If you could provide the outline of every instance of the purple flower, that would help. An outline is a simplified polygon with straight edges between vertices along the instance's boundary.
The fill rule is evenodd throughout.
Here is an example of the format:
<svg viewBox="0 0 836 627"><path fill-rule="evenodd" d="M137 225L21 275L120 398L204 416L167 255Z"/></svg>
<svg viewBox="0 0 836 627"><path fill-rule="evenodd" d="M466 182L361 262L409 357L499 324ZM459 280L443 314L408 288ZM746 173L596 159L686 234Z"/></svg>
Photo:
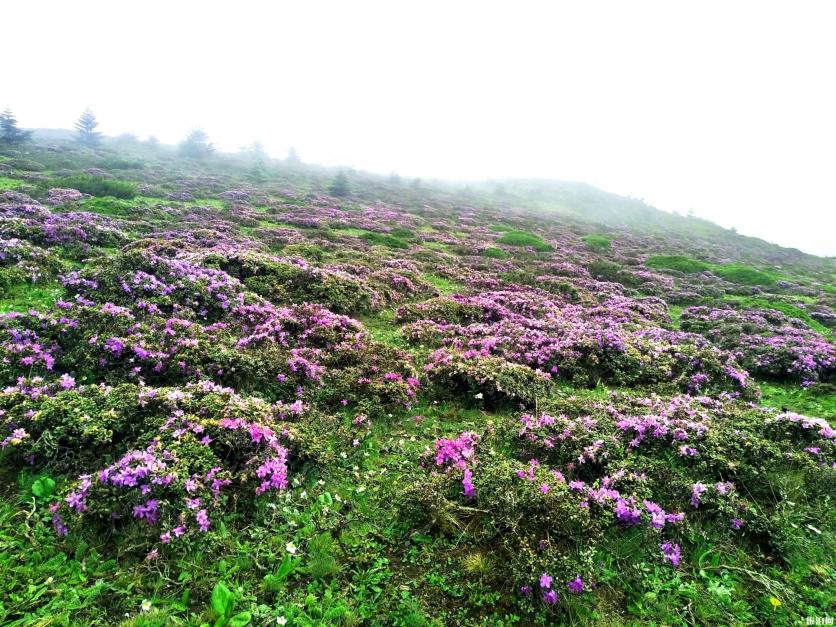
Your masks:
<svg viewBox="0 0 836 627"><path fill-rule="evenodd" d="M553 580L553 578L546 573L543 573L539 579L539 584L541 588L546 589L551 588Z"/></svg>
<svg viewBox="0 0 836 627"><path fill-rule="evenodd" d="M579 574L574 580L568 582L567 586L570 592L577 594L582 593L584 589L584 584L582 579Z"/></svg>
<svg viewBox="0 0 836 627"><path fill-rule="evenodd" d="M705 485L699 482L693 484L692 491L691 503L694 508L698 508L700 504L701 500L701 495L708 489Z"/></svg>
<svg viewBox="0 0 836 627"><path fill-rule="evenodd" d="M209 530L210 523L206 509L202 509L196 513L196 519L198 523L200 531L205 533Z"/></svg>
<svg viewBox="0 0 836 627"><path fill-rule="evenodd" d="M557 602L557 593L551 589L550 591L543 593L543 600L546 604L553 605Z"/></svg>
<svg viewBox="0 0 836 627"><path fill-rule="evenodd" d="M664 560L670 562L675 567L679 566L681 558L681 550L679 544L673 544L669 541L661 544L660 549L662 552Z"/></svg>
<svg viewBox="0 0 836 627"><path fill-rule="evenodd" d="M731 520L731 525L733 529L738 530L742 527L743 523L743 519L736 518Z"/></svg>

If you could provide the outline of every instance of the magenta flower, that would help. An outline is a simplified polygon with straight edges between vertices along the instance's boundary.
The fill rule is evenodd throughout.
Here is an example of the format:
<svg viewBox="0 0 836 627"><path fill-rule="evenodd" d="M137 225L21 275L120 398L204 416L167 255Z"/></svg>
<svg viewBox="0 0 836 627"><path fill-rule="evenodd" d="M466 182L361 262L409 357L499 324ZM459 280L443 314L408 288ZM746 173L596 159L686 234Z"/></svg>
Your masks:
<svg viewBox="0 0 836 627"><path fill-rule="evenodd" d="M553 580L553 578L546 573L544 573L540 576L539 583L540 587L544 589L551 588Z"/></svg>

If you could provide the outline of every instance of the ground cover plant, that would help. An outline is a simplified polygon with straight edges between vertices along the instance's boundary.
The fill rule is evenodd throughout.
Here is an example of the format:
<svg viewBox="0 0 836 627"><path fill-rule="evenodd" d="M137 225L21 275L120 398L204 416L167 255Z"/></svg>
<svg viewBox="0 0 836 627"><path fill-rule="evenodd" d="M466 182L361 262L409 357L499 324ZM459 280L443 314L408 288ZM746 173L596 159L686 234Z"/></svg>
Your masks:
<svg viewBox="0 0 836 627"><path fill-rule="evenodd" d="M798 624L836 612L836 347L833 341L835 263L674 216L656 216L647 206L631 220L632 200L609 222L586 206L569 213L543 210L543 189L534 200L476 185L463 189L236 155L195 154L139 143L115 146L104 140L94 147L26 145L3 159L0 206L0 623L10 625L611 625Z"/></svg>

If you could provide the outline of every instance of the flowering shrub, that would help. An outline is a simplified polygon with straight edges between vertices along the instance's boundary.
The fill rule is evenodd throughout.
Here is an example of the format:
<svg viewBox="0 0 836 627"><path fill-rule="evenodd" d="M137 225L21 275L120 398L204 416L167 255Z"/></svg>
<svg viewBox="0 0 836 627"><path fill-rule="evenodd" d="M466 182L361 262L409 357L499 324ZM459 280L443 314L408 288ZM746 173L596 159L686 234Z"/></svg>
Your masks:
<svg viewBox="0 0 836 627"><path fill-rule="evenodd" d="M682 328L703 334L717 345L737 353L742 364L753 373L776 379L800 380L805 385L821 380L826 381L836 378L836 347L821 335L810 329L800 320L791 318L776 310L755 310L713 309L701 306L686 309L682 314L681 320Z"/></svg>

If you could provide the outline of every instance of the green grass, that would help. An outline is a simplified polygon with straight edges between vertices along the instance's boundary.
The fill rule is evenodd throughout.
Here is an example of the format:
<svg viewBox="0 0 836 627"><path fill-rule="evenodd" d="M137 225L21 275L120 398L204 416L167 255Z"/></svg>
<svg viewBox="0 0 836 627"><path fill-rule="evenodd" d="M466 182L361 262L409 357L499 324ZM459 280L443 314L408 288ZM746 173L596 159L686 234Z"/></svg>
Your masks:
<svg viewBox="0 0 836 627"><path fill-rule="evenodd" d="M389 234L374 232L367 232L361 236L361 237L375 245L381 245L389 248L402 249L409 249L410 244L399 238Z"/></svg>
<svg viewBox="0 0 836 627"><path fill-rule="evenodd" d="M710 265L704 262L681 255L657 255L649 257L644 264L649 268L674 270L688 274L693 274L702 272L711 269Z"/></svg>
<svg viewBox="0 0 836 627"><path fill-rule="evenodd" d="M672 305L668 305L668 312L671 318L673 326L677 329L680 328L680 319L682 313L686 307L682 306Z"/></svg>
<svg viewBox="0 0 836 627"><path fill-rule="evenodd" d="M88 174L78 174L72 176L53 180L51 184L56 187L60 187L71 188L95 196L104 197L109 196L122 199L131 199L137 196L136 184L130 182L93 176Z"/></svg>
<svg viewBox="0 0 836 627"><path fill-rule="evenodd" d="M20 186L23 182L23 181L6 177L0 177L0 190L5 189L13 189Z"/></svg>
<svg viewBox="0 0 836 627"><path fill-rule="evenodd" d="M824 418L832 423L836 416L836 387L828 384L820 384L807 389L791 384L765 384L760 385L763 396L761 400L762 404L778 408L786 408L795 412L814 417Z"/></svg>
<svg viewBox="0 0 836 627"><path fill-rule="evenodd" d="M590 234L582 238L588 247L597 251L602 251L609 250L611 247L612 240L606 236L598 234Z"/></svg>
<svg viewBox="0 0 836 627"><path fill-rule="evenodd" d="M768 287L773 285L777 281L779 277L773 274L759 270L743 264L734 263L730 264L715 265L711 271L716 275L730 282L745 285Z"/></svg>
<svg viewBox="0 0 836 627"><path fill-rule="evenodd" d="M457 293L461 293L466 289L464 285L455 282L448 279L431 274L425 274L422 278L434 287L443 295L449 295Z"/></svg>
<svg viewBox="0 0 836 627"><path fill-rule="evenodd" d="M44 310L51 308L54 304L63 294L63 288L58 282L34 285L30 284L20 284L12 286L2 297L0 301L0 313L15 312L25 312L31 309Z"/></svg>
<svg viewBox="0 0 836 627"><path fill-rule="evenodd" d="M496 259L506 259L512 257L509 253L502 249L494 247L490 247L482 250L479 254L483 257L491 258Z"/></svg>
<svg viewBox="0 0 836 627"><path fill-rule="evenodd" d="M499 243L511 246L520 247L531 247L538 251L543 252L551 251L552 247L544 241L537 235L521 231L509 231L496 240Z"/></svg>

